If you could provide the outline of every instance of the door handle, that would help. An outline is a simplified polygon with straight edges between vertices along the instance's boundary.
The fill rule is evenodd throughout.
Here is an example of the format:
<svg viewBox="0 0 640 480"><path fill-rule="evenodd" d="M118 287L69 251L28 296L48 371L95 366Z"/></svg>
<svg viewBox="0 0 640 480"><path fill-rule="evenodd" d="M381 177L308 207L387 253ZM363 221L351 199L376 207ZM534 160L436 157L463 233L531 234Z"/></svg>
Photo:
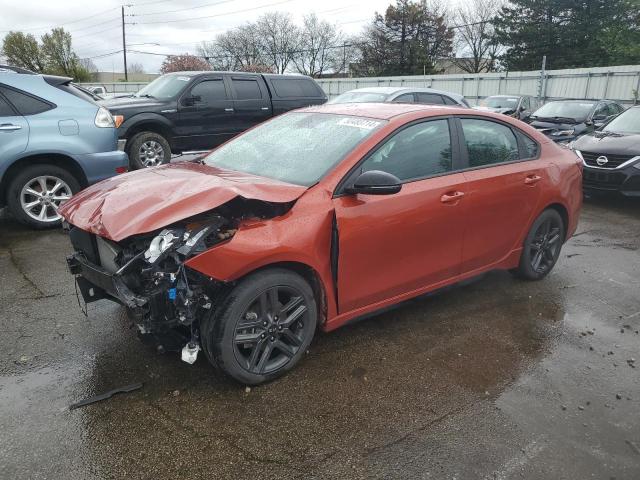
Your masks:
<svg viewBox="0 0 640 480"><path fill-rule="evenodd" d="M442 203L452 203L457 201L461 199L465 195L464 192L456 191L454 192L449 192L442 195L441 200Z"/></svg>
<svg viewBox="0 0 640 480"><path fill-rule="evenodd" d="M0 131L11 131L20 130L22 127L20 125L6 124L1 124L0 127Z"/></svg>
<svg viewBox="0 0 640 480"><path fill-rule="evenodd" d="M227 112L231 113L234 112L234 108L225 108L224 111Z"/></svg>
<svg viewBox="0 0 640 480"><path fill-rule="evenodd" d="M538 175L530 175L526 177L524 182L527 186L528 185L532 186L536 184L541 180L542 180L542 177Z"/></svg>
<svg viewBox="0 0 640 480"><path fill-rule="evenodd" d="M266 111L270 110L269 109L269 107L261 107L261 110Z"/></svg>

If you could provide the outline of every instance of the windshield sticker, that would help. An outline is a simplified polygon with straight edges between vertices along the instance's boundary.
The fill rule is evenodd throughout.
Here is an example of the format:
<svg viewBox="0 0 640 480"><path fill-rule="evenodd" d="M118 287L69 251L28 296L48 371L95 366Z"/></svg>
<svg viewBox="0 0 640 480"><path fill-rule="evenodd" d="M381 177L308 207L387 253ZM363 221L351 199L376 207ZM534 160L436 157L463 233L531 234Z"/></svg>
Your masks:
<svg viewBox="0 0 640 480"><path fill-rule="evenodd" d="M176 78L181 81L186 82L190 81L190 77L181 76Z"/></svg>
<svg viewBox="0 0 640 480"><path fill-rule="evenodd" d="M337 122L338 125L353 127L362 129L369 130L373 129L380 125L380 122L372 120L357 118L344 118Z"/></svg>

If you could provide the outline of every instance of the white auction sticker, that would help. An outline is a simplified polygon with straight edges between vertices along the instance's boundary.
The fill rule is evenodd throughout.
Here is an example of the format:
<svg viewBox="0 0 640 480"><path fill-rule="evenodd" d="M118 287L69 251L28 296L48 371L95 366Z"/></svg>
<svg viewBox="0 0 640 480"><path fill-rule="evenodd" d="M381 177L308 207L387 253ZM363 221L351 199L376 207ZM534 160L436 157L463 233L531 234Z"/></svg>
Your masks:
<svg viewBox="0 0 640 480"><path fill-rule="evenodd" d="M336 124L340 125L353 127L370 130L375 128L380 125L380 122L373 120L358 118L351 118L343 118Z"/></svg>

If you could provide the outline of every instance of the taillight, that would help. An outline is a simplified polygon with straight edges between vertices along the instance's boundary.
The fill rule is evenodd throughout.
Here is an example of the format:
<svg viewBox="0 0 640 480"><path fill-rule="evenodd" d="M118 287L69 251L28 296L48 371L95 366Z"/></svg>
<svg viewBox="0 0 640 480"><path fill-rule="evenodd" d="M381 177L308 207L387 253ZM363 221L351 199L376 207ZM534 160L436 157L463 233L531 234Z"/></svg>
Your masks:
<svg viewBox="0 0 640 480"><path fill-rule="evenodd" d="M122 174L127 172L128 170L129 169L125 166L121 166L123 167L117 167L115 170L117 174Z"/></svg>

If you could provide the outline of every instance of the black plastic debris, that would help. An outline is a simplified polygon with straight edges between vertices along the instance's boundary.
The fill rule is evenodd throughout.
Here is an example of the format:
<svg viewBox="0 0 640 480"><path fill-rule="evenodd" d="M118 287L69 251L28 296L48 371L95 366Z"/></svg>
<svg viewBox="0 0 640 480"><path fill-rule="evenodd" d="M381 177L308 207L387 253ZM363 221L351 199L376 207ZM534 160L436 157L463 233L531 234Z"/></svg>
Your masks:
<svg viewBox="0 0 640 480"><path fill-rule="evenodd" d="M71 410L95 403L111 398L114 395L120 393L128 393L142 388L143 384L140 383L133 384L117 388L101 394L80 401L69 406L69 410Z"/></svg>

